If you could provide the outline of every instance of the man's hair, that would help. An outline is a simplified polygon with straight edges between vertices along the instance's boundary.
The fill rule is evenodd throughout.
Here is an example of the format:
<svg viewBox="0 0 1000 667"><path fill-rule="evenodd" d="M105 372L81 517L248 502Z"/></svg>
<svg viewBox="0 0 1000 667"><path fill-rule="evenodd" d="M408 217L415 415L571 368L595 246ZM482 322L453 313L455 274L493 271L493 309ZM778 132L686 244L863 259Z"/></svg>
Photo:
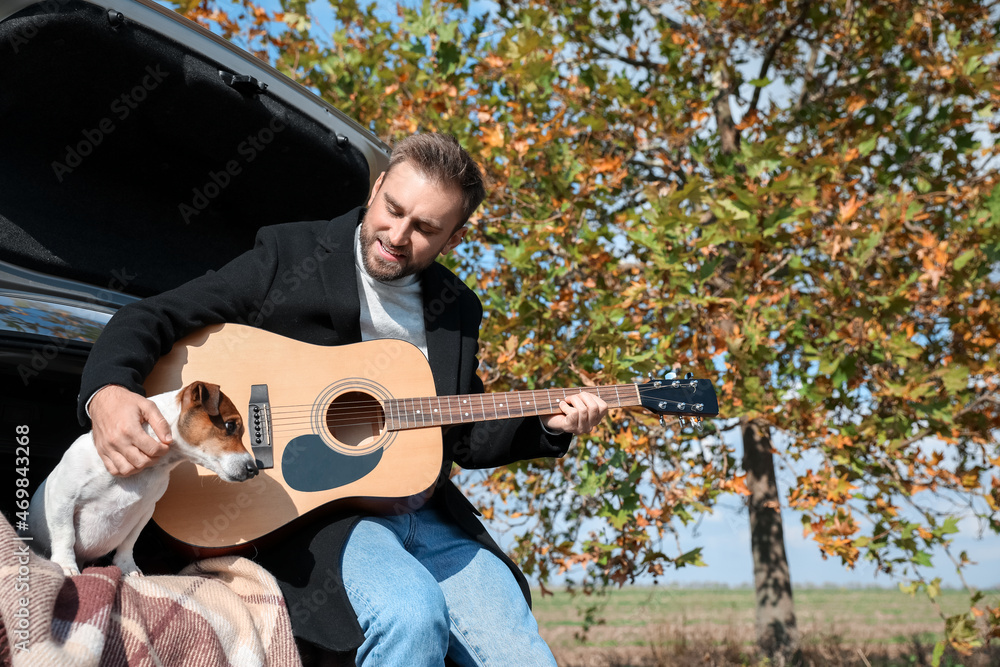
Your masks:
<svg viewBox="0 0 1000 667"><path fill-rule="evenodd" d="M397 165L407 163L429 178L445 185L453 185L458 187L463 194L462 223L464 225L485 198L486 191L482 172L477 164L458 142L456 138L450 135L429 133L411 135L394 145L391 152L387 174Z"/></svg>

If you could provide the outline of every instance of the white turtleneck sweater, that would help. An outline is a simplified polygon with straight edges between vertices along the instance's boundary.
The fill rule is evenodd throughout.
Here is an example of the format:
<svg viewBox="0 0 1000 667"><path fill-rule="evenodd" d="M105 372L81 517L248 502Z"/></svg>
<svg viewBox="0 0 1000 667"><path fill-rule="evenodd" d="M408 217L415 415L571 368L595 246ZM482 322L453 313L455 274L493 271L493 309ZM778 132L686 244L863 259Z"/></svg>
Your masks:
<svg viewBox="0 0 1000 667"><path fill-rule="evenodd" d="M415 344L427 358L427 349L421 286L417 275L410 275L390 282L380 282L369 275L364 266L361 254L360 225L355 232L355 260L361 309L360 322L362 340L387 339L400 339Z"/></svg>

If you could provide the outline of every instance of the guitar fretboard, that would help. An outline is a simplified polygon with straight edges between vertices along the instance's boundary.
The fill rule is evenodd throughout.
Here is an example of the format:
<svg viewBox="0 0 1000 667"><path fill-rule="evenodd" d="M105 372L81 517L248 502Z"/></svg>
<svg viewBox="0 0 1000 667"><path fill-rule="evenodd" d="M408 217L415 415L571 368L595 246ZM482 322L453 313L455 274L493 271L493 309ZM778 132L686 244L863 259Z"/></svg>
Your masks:
<svg viewBox="0 0 1000 667"><path fill-rule="evenodd" d="M569 396L585 391L599 396L612 408L636 406L641 405L637 384L628 384L586 388L538 390L415 398L393 399L386 401L385 408L387 421L386 426L389 430L401 430L490 420L554 414L561 412L559 402Z"/></svg>

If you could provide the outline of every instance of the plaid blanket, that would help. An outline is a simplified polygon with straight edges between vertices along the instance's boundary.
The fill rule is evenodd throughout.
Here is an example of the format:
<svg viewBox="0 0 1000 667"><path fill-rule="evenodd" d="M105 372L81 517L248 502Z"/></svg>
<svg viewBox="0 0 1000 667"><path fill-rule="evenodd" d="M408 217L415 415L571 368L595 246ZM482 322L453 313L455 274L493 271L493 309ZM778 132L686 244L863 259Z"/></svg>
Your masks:
<svg viewBox="0 0 1000 667"><path fill-rule="evenodd" d="M123 576L117 567L88 568L81 574L67 579L57 565L29 551L29 541L22 541L5 519L0 527L0 665L49 667L189 665L251 667L272 665L279 667L301 665L283 598L273 577L254 562L238 557L220 557L194 563L176 576Z"/></svg>

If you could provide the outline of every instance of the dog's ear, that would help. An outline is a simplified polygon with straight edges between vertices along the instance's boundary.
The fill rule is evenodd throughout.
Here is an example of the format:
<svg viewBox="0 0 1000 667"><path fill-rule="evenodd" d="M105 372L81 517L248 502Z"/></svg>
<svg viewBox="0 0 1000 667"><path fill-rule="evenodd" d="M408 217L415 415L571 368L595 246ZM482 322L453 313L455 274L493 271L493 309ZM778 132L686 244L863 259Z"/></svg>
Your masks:
<svg viewBox="0 0 1000 667"><path fill-rule="evenodd" d="M220 415L221 390L219 385L212 384L200 381L190 384L185 394L185 398L193 405L201 405L209 416L216 416Z"/></svg>

